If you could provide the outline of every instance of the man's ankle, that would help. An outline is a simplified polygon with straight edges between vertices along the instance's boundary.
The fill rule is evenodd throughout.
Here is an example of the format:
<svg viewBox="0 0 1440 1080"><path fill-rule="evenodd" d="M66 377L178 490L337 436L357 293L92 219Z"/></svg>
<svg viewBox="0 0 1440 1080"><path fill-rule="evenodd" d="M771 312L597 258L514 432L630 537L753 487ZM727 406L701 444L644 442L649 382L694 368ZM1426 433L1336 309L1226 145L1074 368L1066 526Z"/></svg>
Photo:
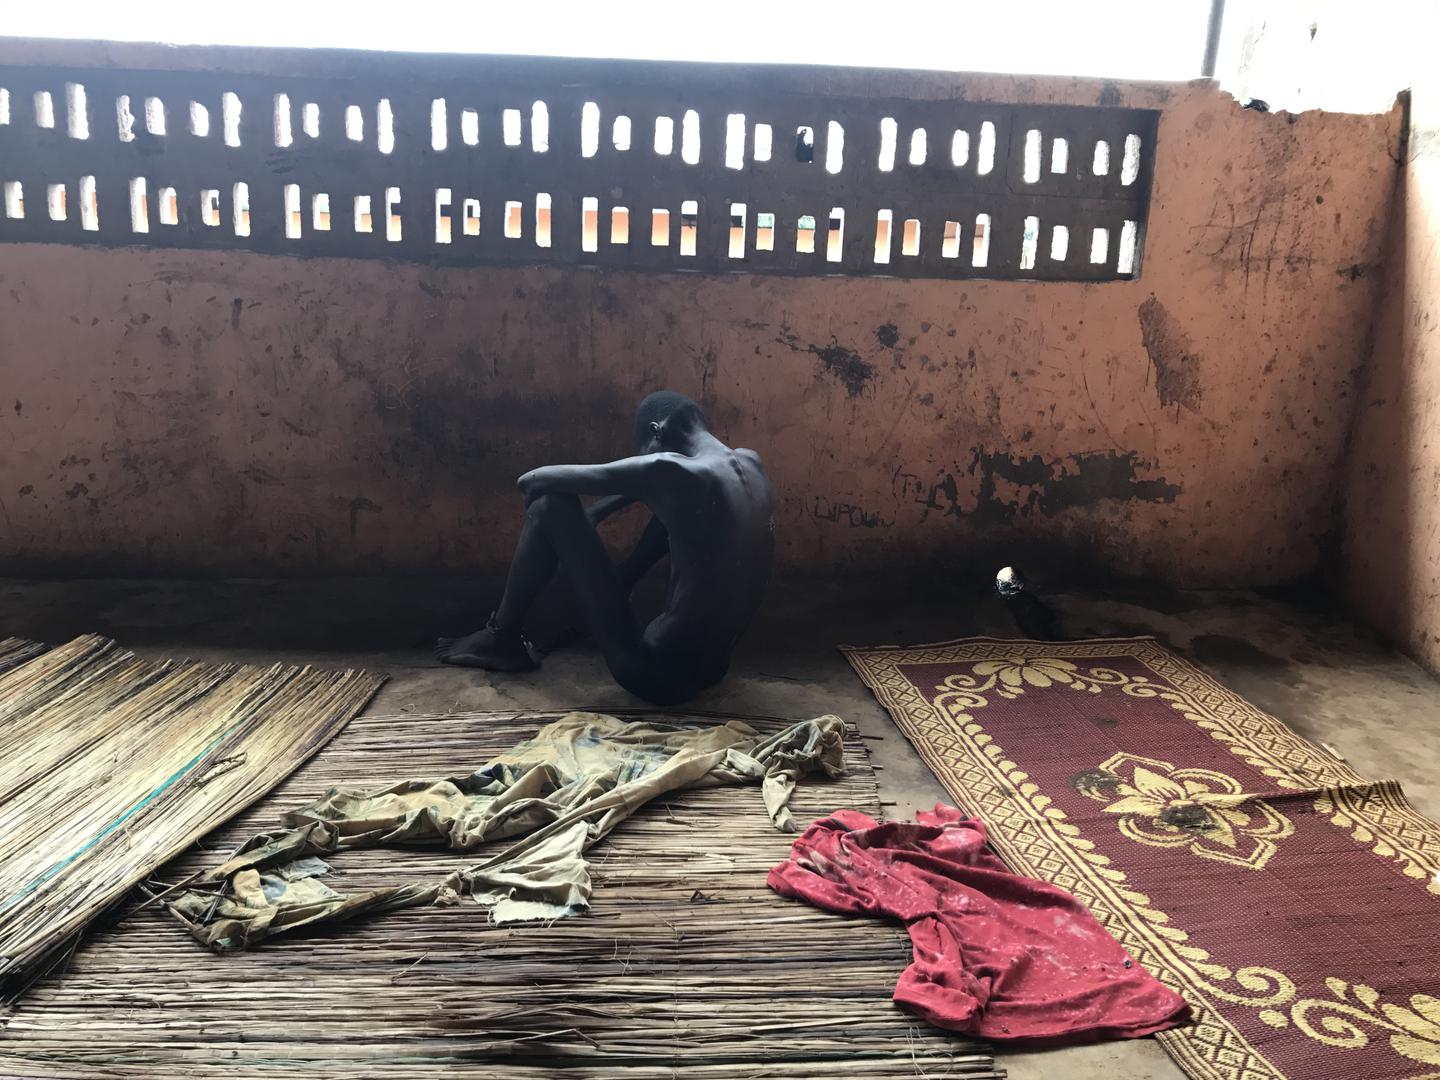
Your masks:
<svg viewBox="0 0 1440 1080"><path fill-rule="evenodd" d="M525 646L525 640L518 626L505 626L501 624L493 612L487 623L487 629L491 631L497 644L504 646Z"/></svg>

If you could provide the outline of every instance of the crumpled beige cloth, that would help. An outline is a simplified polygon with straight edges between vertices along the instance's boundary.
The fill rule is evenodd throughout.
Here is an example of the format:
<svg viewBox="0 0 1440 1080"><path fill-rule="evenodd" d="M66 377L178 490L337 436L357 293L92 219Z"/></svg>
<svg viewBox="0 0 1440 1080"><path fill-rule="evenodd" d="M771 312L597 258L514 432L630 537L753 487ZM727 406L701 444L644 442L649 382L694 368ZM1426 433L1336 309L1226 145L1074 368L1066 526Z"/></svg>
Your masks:
<svg viewBox="0 0 1440 1080"><path fill-rule="evenodd" d="M318 923L430 903L457 903L466 892L488 908L496 922L557 918L587 909L592 888L584 852L652 798L681 788L760 782L767 812L778 829L796 831L787 803L800 775L819 770L833 777L843 776L843 721L831 715L799 723L767 738L739 720L703 727L631 722L600 714L570 713L468 777L408 782L375 793L333 788L320 802L281 818L290 831L253 837L233 858L202 876L168 905L199 941L217 951L240 950L274 935ZM468 850L493 840L522 837L487 860L433 883L385 888L347 897L318 880L330 867L318 856L352 848L410 844Z"/></svg>

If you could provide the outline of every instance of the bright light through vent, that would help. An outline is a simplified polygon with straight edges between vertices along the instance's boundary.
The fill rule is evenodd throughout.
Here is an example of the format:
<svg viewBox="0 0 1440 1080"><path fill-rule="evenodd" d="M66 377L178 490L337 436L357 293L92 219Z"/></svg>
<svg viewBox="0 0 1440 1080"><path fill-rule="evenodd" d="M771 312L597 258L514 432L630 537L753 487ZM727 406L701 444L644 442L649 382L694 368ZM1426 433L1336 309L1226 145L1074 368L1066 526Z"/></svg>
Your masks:
<svg viewBox="0 0 1440 1080"><path fill-rule="evenodd" d="M541 14L524 4L476 6L472 0L420 0L376 17L341 16L336 5L254 0L239 18L228 5L167 5L161 19L139 16L133 4L84 4L82 19L68 5L9 3L0 24L5 35L197 44L320 47L451 53L461 49L521 55L839 65L958 71L998 71L1145 79L1188 79L1197 76L1210 0L1107 0L1102 8L1066 0L1029 0L1023 5L934 4L931 0L894 0L884 7L883 25L916 28L916 32L882 34L873 20L846 13L820 17L812 4L777 4L767 0L733 0L724 8L727 25L758 28L756 33L676 32L674 6L664 0L633 0L617 7L580 0L554 0Z"/></svg>

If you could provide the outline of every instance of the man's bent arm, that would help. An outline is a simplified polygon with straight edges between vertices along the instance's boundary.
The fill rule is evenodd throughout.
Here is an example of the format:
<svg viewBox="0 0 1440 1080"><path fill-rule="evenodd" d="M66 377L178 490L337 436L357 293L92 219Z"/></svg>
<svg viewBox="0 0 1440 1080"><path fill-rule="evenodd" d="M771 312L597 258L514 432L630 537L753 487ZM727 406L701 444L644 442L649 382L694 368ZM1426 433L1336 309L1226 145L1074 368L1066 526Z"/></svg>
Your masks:
<svg viewBox="0 0 1440 1080"><path fill-rule="evenodd" d="M643 499L654 492L664 475L680 470L679 455L668 453L658 453L627 458L605 464L544 466L530 471L519 478L518 483L527 504L540 496L548 494L599 495L624 495L636 499Z"/></svg>

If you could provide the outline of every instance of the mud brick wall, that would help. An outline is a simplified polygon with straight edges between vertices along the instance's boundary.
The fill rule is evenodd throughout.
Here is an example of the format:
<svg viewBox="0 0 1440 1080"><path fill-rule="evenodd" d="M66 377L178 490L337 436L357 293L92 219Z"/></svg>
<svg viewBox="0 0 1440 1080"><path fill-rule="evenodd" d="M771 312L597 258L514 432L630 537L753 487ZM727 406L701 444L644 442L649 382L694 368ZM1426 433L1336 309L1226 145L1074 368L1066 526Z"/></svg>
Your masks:
<svg viewBox="0 0 1440 1080"><path fill-rule="evenodd" d="M1440 78L1428 67L1418 71L1395 203L1373 349L1363 385L1362 404L1350 449L1344 547L1340 584L1348 603L1400 647L1433 670L1440 670L1440 464L1440 226Z"/></svg>
<svg viewBox="0 0 1440 1080"><path fill-rule="evenodd" d="M759 102L817 95L847 102L847 117L931 110L1098 108L1154 118L1143 171L1150 205L1101 184L1086 206L1016 202L998 190L989 268L935 252L948 219L972 228L980 196L929 188L905 202L903 130L892 188L815 189L816 261L754 274L755 215L785 192L696 184L699 273L676 270L679 252L605 261L608 189L599 188L599 251L577 255L584 184L551 207L556 249L470 261L410 248L416 230L434 227L433 206L404 196L403 253L286 253L284 176L252 180L252 221L268 247L166 243L156 180L147 188L150 242L115 246L85 236L0 242L0 561L13 572L296 574L415 573L503 568L520 525L514 477L538 463L608 459L628 452L633 404L659 386L693 394L725 438L761 452L779 490L778 554L785 570L833 574L888 569L964 576L998 558L1046 559L1054 576L1127 573L1183 584L1275 583L1309 576L1334 552L1344 449L1365 359L1395 175L1400 116L1245 112L1209 84L1113 84L1085 80L792 69L711 70L699 83L681 66L657 65L652 79L676 118L697 109L706 154L722 142L727 79ZM70 71L194 70L257 78L380 78L353 55L54 44L0 48L0 63ZM1072 249L1107 212L1117 233L1102 263L1048 264L1051 219L1073 212ZM747 205L745 265L727 263L731 200ZM894 210L892 263L873 264L875 208ZM825 259L831 206L846 209L841 266ZM435 60L426 77L484 82L469 61ZM1134 266L1122 274L1116 249L1124 220L1140 224ZM1022 271L1025 216L1042 219L1036 264ZM776 203L778 247L792 242L799 203ZM563 61L530 61L525 78L575 79ZM922 256L902 255L904 220L922 220ZM876 151L847 127L847 170ZM454 242L464 239L460 182L450 205ZM665 188L677 245L683 191ZM996 168L1025 167L1010 138ZM386 227L382 185L372 206L376 231ZM647 192L651 178L628 176L626 192ZM629 195L635 231L649 208ZM572 150L555 134L548 155ZM482 230L499 226L486 203Z"/></svg>

